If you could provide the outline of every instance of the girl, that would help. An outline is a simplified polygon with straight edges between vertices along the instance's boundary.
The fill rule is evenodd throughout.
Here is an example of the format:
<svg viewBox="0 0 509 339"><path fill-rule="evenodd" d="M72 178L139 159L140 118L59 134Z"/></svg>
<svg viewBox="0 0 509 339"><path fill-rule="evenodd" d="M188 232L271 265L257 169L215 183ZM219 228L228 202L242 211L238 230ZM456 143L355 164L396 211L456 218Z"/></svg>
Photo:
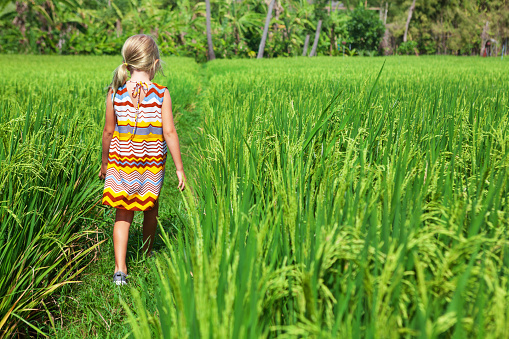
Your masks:
<svg viewBox="0 0 509 339"><path fill-rule="evenodd" d="M113 281L119 286L127 283L126 255L129 230L135 211L144 211L143 234L143 252L150 254L156 230L158 209L158 198L163 181L167 149L168 147L174 162L179 183L177 188L184 190L186 179L182 163L178 137L173 120L170 95L167 88L151 82L157 72L161 70L158 47L150 36L140 34L128 38L122 48L123 62L115 71L106 100L106 118L102 141L102 164L99 177L105 181L102 203L116 208L116 216L113 233L115 260L115 270ZM127 72L131 73L131 78L127 81Z"/></svg>

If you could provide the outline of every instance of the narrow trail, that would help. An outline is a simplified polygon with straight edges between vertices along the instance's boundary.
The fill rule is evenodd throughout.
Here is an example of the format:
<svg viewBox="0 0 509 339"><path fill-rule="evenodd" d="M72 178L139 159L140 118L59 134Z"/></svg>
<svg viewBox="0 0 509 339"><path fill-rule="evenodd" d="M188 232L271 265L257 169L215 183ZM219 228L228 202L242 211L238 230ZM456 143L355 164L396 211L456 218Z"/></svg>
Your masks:
<svg viewBox="0 0 509 339"><path fill-rule="evenodd" d="M54 301L60 314L55 317L56 331L53 335L57 338L84 337L91 338L124 338L129 332L129 327L125 322L125 314L121 300L135 310L130 289L120 288L112 286L111 280L114 258L112 235L114 218L114 209L105 209L102 215L103 223L98 229L97 240L105 240L90 259L94 261L79 275L80 283L64 286ZM203 135L200 130L204 122L203 114L205 107L209 80L206 64L198 65L194 80L197 85L193 98L185 97L180 100L191 103L186 106L178 106L178 96L172 96L172 88L169 88L174 106L178 108L174 113L186 175L192 180L197 163L194 149ZM136 213L130 231L127 255L129 272L130 287L137 290L144 289L153 291L156 273L153 258L144 258L139 250L142 246L142 213ZM176 209L183 208L182 196L177 187L173 161L169 155L165 179L160 198L159 221L166 232L176 234L181 224ZM166 247L157 232L153 250L164 253ZM148 309L155 309L156 300L146 300ZM48 325L41 324L41 328L45 329L47 333L54 333ZM183 92L187 95L191 92L186 88Z"/></svg>
<svg viewBox="0 0 509 339"><path fill-rule="evenodd" d="M198 86L191 101L191 104L174 112L181 151L184 167L188 181L193 182L193 178L195 174L195 167L198 166L195 149L203 135L201 131L203 130L205 105L207 104L206 99L209 81L206 64L198 65L199 69L197 75ZM174 216L175 211L172 209L179 209L182 198L176 186L173 163L170 156L168 157L164 184L160 197L162 206L170 215ZM160 219L164 226L168 226L167 223L171 222L172 218L165 218L165 215L160 213Z"/></svg>
<svg viewBox="0 0 509 339"><path fill-rule="evenodd" d="M196 93L195 100L193 100L194 108L188 111L184 111L183 117L181 121L179 121L178 132L182 131L182 137L179 136L182 150L182 157L187 156L184 163L189 167L193 167L196 165L192 156L192 147L198 143L201 136L200 129L202 129L204 121L204 111L206 103L205 99L207 95L209 81L206 64L201 64L198 75L199 81L199 86Z"/></svg>

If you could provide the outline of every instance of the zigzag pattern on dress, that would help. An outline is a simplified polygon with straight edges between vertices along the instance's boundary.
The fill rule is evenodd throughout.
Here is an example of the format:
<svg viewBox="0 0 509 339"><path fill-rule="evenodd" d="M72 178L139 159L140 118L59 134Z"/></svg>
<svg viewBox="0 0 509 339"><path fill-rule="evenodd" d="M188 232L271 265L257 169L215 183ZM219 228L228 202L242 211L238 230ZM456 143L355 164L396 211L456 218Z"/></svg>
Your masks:
<svg viewBox="0 0 509 339"><path fill-rule="evenodd" d="M139 113L136 109L125 84L119 88L112 98L116 120L115 130L110 145L108 163L102 202L107 205L123 209L144 211L153 207L159 195L164 178L164 173L167 151L167 146L163 137L161 111L166 88L157 84L151 83L145 97L140 103Z"/></svg>
<svg viewBox="0 0 509 339"><path fill-rule="evenodd" d="M159 166L163 165L164 162L162 160L160 161L121 161L116 159L112 159L111 162L116 164L118 166L116 167L122 166L126 167L127 166L132 168L136 167L153 166Z"/></svg>

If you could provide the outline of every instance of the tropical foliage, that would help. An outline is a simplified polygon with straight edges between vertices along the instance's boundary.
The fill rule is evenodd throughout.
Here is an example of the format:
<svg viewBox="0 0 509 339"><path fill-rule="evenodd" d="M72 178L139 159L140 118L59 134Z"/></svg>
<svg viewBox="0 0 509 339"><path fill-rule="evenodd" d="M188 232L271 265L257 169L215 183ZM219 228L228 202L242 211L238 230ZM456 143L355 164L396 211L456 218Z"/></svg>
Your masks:
<svg viewBox="0 0 509 339"><path fill-rule="evenodd" d="M205 16L205 2L194 0L1 0L0 4L0 53L69 54L118 54L125 37L142 32L151 34L156 37L164 54L193 57L198 61L205 61L207 57L207 48ZM360 3L345 1L343 5L332 1L318 0L311 3L307 0L277 0L274 7L269 35L264 55L270 57L301 55L307 34L313 38L319 19L323 22L316 55L337 55L342 42L357 50L384 52L396 51L402 40L411 0L382 1L372 0ZM415 41L420 54L475 54L480 52L483 30L488 22L487 34L495 47L490 53L499 55L509 36L509 5L506 0L458 0L452 1L418 0L409 27L409 40ZM245 0L211 0L211 28L214 48L218 58L254 58L258 49L269 1ZM385 44L380 48L380 36L386 29L388 34ZM388 24L384 27L380 25L383 20Z"/></svg>
<svg viewBox="0 0 509 339"><path fill-rule="evenodd" d="M505 0L454 0L450 1L432 0L417 0L414 13L409 26L409 39L417 43L418 51L423 54L479 55L481 51L483 30L488 22L487 34L494 48L490 51L492 55L500 55L505 46L506 52L509 35L509 2ZM393 1L387 1L389 10L387 26L392 36L391 46L394 50L402 42L408 10L413 0L397 0Z"/></svg>
<svg viewBox="0 0 509 339"><path fill-rule="evenodd" d="M357 49L377 50L380 44L380 42L385 30L382 22L374 11L367 10L362 6L358 6L350 14L351 17L347 24L347 31L352 42L352 46Z"/></svg>

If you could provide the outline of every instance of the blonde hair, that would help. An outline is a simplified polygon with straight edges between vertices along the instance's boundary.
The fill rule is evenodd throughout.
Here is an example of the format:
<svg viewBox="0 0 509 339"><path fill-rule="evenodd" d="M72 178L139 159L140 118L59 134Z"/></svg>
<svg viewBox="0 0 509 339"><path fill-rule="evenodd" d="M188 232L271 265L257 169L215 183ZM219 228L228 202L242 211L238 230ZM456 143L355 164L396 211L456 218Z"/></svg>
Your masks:
<svg viewBox="0 0 509 339"><path fill-rule="evenodd" d="M151 80L152 80L157 72L162 72L159 50L157 44L151 36L143 34L139 34L130 37L126 40L122 48L123 63L115 69L112 82L110 86L114 93L126 82L128 76L127 72L135 70L148 72ZM156 60L160 60L157 63Z"/></svg>

